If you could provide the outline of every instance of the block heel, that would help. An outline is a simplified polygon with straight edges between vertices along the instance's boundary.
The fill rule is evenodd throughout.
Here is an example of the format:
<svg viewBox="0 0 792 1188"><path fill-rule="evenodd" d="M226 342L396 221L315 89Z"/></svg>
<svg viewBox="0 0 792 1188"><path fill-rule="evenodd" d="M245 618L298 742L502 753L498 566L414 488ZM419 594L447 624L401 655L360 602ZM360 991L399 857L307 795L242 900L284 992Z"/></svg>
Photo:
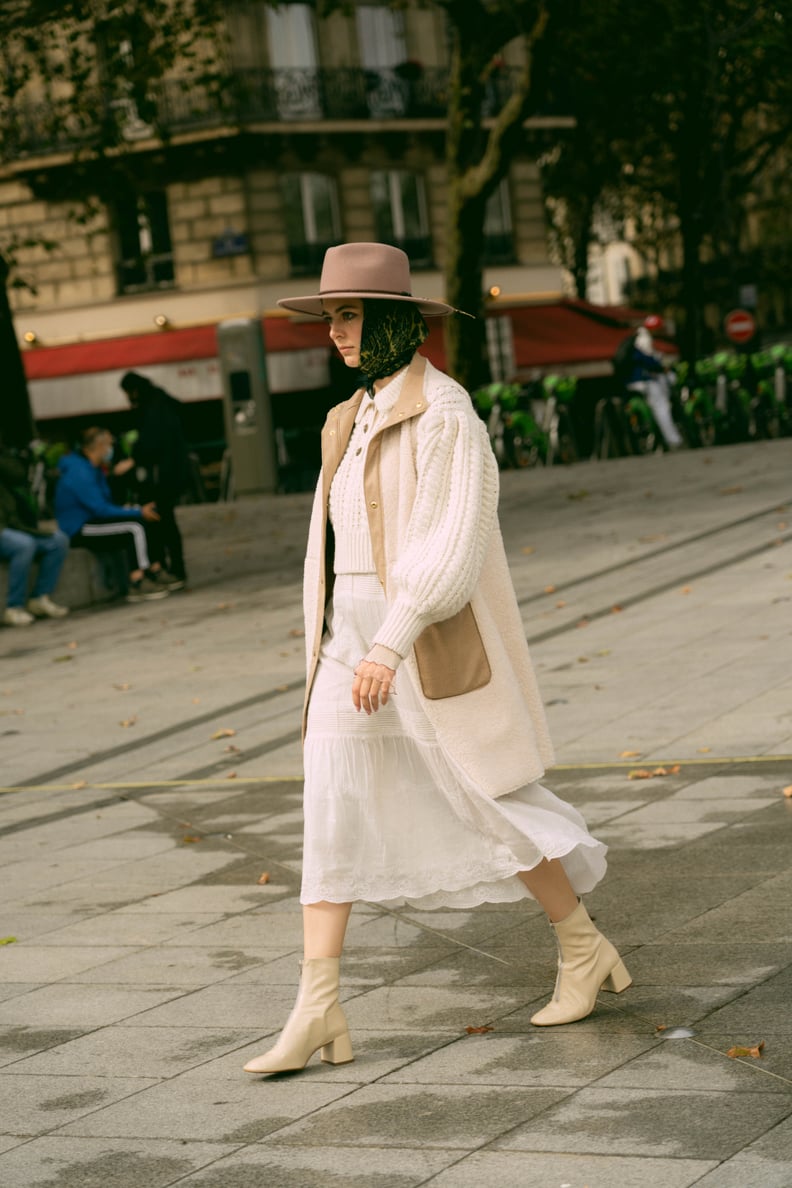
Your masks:
<svg viewBox="0 0 792 1188"><path fill-rule="evenodd" d="M620 993L624 991L632 985L632 979L622 960L620 959L602 984L601 989L609 992Z"/></svg>
<svg viewBox="0 0 792 1188"><path fill-rule="evenodd" d="M599 988L617 993L626 990L631 983L631 978L613 945L600 933L591 920L583 904L579 902L577 908L564 920L553 924L559 951L558 970L555 989L551 1002L530 1018L535 1026L550 1026L571 1023L587 1017L595 1009Z"/></svg>
<svg viewBox="0 0 792 1188"><path fill-rule="evenodd" d="M321 1049L321 1060L331 1064L342 1064L350 1062L354 1059L352 1051L351 1040L347 1031L329 1043L325 1044Z"/></svg>

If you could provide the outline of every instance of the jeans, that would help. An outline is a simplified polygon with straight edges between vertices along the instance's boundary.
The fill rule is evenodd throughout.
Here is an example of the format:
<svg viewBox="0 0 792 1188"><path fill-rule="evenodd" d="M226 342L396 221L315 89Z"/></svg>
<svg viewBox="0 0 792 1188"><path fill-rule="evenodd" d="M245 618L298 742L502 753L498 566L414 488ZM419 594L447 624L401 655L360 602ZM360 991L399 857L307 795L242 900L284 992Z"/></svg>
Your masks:
<svg viewBox="0 0 792 1188"><path fill-rule="evenodd" d="M40 566L32 597L37 598L54 592L70 543L68 537L58 529L50 535L38 537L24 531L7 528L0 531L0 559L9 560L8 607L24 607L27 597L30 570L35 558L40 557Z"/></svg>

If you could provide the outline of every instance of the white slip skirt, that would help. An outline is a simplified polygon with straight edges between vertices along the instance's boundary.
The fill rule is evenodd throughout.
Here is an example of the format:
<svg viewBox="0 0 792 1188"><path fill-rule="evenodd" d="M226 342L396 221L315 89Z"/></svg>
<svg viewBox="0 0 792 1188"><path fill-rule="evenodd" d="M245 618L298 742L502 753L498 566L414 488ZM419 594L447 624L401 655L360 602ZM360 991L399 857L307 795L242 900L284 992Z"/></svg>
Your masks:
<svg viewBox="0 0 792 1188"><path fill-rule="evenodd" d="M443 751L417 697L406 665L398 669L390 703L371 715L356 711L350 698L355 668L369 649L386 612L385 595L375 574L337 575L310 702L304 756L304 845L301 902L406 902L417 908L468 908L484 902L505 902L531 896L516 872L536 866L542 859L560 858L576 894L589 892L605 874L607 846L592 837L578 811L537 782L495 800L474 785Z"/></svg>

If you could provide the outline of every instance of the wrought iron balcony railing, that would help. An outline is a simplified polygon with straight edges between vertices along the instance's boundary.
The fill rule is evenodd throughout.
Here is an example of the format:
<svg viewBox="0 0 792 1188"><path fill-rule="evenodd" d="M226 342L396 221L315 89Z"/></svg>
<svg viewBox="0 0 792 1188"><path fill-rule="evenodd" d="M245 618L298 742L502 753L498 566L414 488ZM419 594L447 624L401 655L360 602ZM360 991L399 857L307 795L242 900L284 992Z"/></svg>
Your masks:
<svg viewBox="0 0 792 1188"><path fill-rule="evenodd" d="M160 83L150 100L150 111L141 114L129 95L83 94L80 103L60 107L45 103L21 105L5 120L2 154L6 159L45 152L62 151L115 139L128 142L223 126L247 126L258 123L288 124L317 121L363 121L430 118L445 119L448 100L448 71L443 68L428 69L409 62L400 67L373 72L359 68L329 69L240 69L220 87L188 87L177 79ZM504 67L488 81L481 112L485 118L494 114L513 91L516 71Z"/></svg>

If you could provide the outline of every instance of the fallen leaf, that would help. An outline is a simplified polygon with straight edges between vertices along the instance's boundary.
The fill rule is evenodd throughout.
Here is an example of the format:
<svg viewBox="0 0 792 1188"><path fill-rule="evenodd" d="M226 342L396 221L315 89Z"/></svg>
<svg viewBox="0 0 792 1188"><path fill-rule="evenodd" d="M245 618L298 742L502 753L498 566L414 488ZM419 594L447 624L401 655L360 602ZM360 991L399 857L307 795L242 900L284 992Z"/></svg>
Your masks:
<svg viewBox="0 0 792 1188"><path fill-rule="evenodd" d="M16 943L17 938L13 936L7 936L9 937L0 938L0 945L5 945L9 944Z"/></svg>
<svg viewBox="0 0 792 1188"><path fill-rule="evenodd" d="M792 798L792 785L787 785L789 786L784 787L783 792L784 797L788 798Z"/></svg>
<svg viewBox="0 0 792 1188"><path fill-rule="evenodd" d="M680 592L683 594L687 595L687 594L691 593L692 588L690 586L686 586L681 588Z"/></svg>
<svg viewBox="0 0 792 1188"><path fill-rule="evenodd" d="M199 843L203 839L199 836L187 835L182 838L183 844L188 844Z"/></svg>
<svg viewBox="0 0 792 1188"><path fill-rule="evenodd" d="M556 586L551 584L544 587L544 594L550 594L556 592Z"/></svg>
<svg viewBox="0 0 792 1188"><path fill-rule="evenodd" d="M599 649L595 654L602 657L610 655L611 653L610 649Z"/></svg>
<svg viewBox="0 0 792 1188"><path fill-rule="evenodd" d="M54 657L52 662L58 663L71 661L74 658L72 654L66 654L58 657Z"/></svg>
<svg viewBox="0 0 792 1188"><path fill-rule="evenodd" d="M305 634L303 629L294 628L289 631L289 635L294 638L303 638Z"/></svg>
<svg viewBox="0 0 792 1188"><path fill-rule="evenodd" d="M743 487L740 485L733 485L735 486L726 487L721 489L720 492L721 495L729 495L743 492Z"/></svg>
<svg viewBox="0 0 792 1188"><path fill-rule="evenodd" d="M128 691L132 686L128 683L118 683L113 686L116 690L123 691Z"/></svg>
<svg viewBox="0 0 792 1188"><path fill-rule="evenodd" d="M580 656L582 657L578 657L578 662L581 663L587 663L589 662L589 658L585 656Z"/></svg>
<svg viewBox="0 0 792 1188"><path fill-rule="evenodd" d="M78 647L78 642L76 641L72 641L67 644L67 647L71 650L76 650Z"/></svg>
<svg viewBox="0 0 792 1188"><path fill-rule="evenodd" d="M558 600L555 605L556 605L556 608L562 608L566 606L567 604L565 600Z"/></svg>
<svg viewBox="0 0 792 1188"><path fill-rule="evenodd" d="M216 609L221 610L226 610L232 608L235 604L232 602L221 602L216 605Z"/></svg>
<svg viewBox="0 0 792 1188"><path fill-rule="evenodd" d="M192 697L192 704L200 704L202 698L198 697L194 697L193 699Z"/></svg>
<svg viewBox="0 0 792 1188"><path fill-rule="evenodd" d="M668 540L668 534L664 533L656 533L640 536L639 540L644 543L650 543Z"/></svg>
<svg viewBox="0 0 792 1188"><path fill-rule="evenodd" d="M761 1058L765 1045L765 1041L761 1040L758 1044L751 1046L735 1046L729 1049L726 1053L727 1056L732 1058L745 1057Z"/></svg>
<svg viewBox="0 0 792 1188"><path fill-rule="evenodd" d="M786 529L788 525L786 521L781 521L776 526L778 531L782 531Z"/></svg>
<svg viewBox="0 0 792 1188"><path fill-rule="evenodd" d="M576 623L576 628L583 628L588 626L590 622L589 617L584 617Z"/></svg>
<svg viewBox="0 0 792 1188"><path fill-rule="evenodd" d="M648 779L680 773L680 764L669 768L659 766L652 770L644 769L636 769L630 772L628 776L629 779Z"/></svg>
<svg viewBox="0 0 792 1188"><path fill-rule="evenodd" d="M521 552L525 555L529 555L535 552L535 546L523 546Z"/></svg>
<svg viewBox="0 0 792 1188"><path fill-rule="evenodd" d="M623 611L623 607L618 604L614 604L611 608L611 613L620 613Z"/></svg>
<svg viewBox="0 0 792 1188"><path fill-rule="evenodd" d="M637 757L640 755L640 751L630 750L625 750L621 752L620 757L622 759Z"/></svg>
<svg viewBox="0 0 792 1188"><path fill-rule="evenodd" d="M268 872L262 873L257 881L259 885L264 885L270 883L270 876Z"/></svg>
<svg viewBox="0 0 792 1188"><path fill-rule="evenodd" d="M711 753L712 748L707 746L703 747L697 749L699 753L705 754L707 753Z"/></svg>
<svg viewBox="0 0 792 1188"><path fill-rule="evenodd" d="M465 1028L467 1034L471 1035L476 1034L484 1034L493 1031L492 1026L481 1026L477 1027L473 1026L469 1026Z"/></svg>
<svg viewBox="0 0 792 1188"><path fill-rule="evenodd" d="M584 499L590 495L587 489L582 489L575 492L570 492L566 495L568 500L577 501Z"/></svg>
<svg viewBox="0 0 792 1188"><path fill-rule="evenodd" d="M236 771L232 771L227 774L225 778L228 779L233 779L237 778L237 773Z"/></svg>
<svg viewBox="0 0 792 1188"><path fill-rule="evenodd" d="M233 744L230 744L224 748L224 753L240 753L240 748Z"/></svg>
<svg viewBox="0 0 792 1188"><path fill-rule="evenodd" d="M276 687L276 691L281 692L289 692L289 686L284 684L285 685L280 685Z"/></svg>
<svg viewBox="0 0 792 1188"><path fill-rule="evenodd" d="M210 737L212 740L216 740L229 737L232 737L236 735L236 730L233 728L222 728L214 732Z"/></svg>
<svg viewBox="0 0 792 1188"><path fill-rule="evenodd" d="M680 773L681 768L681 764L674 764L669 770L669 774L675 775Z"/></svg>
<svg viewBox="0 0 792 1188"><path fill-rule="evenodd" d="M120 721L119 724L121 727L126 728L130 727L136 724L138 719L136 715L134 715L129 718Z"/></svg>
<svg viewBox="0 0 792 1188"><path fill-rule="evenodd" d="M655 1031L658 1032L662 1032L666 1030L667 1029L667 1025L661 1024L655 1026Z"/></svg>
<svg viewBox="0 0 792 1188"><path fill-rule="evenodd" d="M83 789L88 786L86 780L81 780L71 784L70 787L73 790L79 790Z"/></svg>

